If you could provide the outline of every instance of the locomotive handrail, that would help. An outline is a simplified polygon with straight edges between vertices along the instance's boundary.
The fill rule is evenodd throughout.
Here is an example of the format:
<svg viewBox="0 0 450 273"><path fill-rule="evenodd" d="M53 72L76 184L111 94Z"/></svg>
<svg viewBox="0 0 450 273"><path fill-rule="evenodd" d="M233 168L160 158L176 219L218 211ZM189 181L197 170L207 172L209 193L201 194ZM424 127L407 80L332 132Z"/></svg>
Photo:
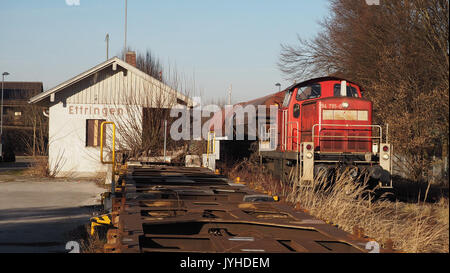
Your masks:
<svg viewBox="0 0 450 273"><path fill-rule="evenodd" d="M299 151L299 143L300 141L299 134L300 136L299 131L300 133L299 122L297 121L293 121L295 122L288 122L286 123L287 125L288 130L286 131L291 131L289 130L289 126L290 124L294 124L296 125L297 133L297 137L296 135L297 141L297 154ZM296 137L292 136L287 136L287 139L291 139L290 138L294 139ZM292 146L294 145L291 145L291 148L293 148ZM286 145L287 147L287 142Z"/></svg>
<svg viewBox="0 0 450 273"><path fill-rule="evenodd" d="M342 138L351 139L349 138L356 139L379 139L380 143L382 142L382 127L379 125L362 125L356 124L352 125L346 124L314 124L312 127L312 141L314 142L316 136L318 137L320 142L320 138ZM331 129L329 128L321 128L319 131L318 135L315 135L315 127L318 126L336 126L345 127L350 129L352 127L365 127L378 128L380 132L379 136L321 136L320 133L323 129Z"/></svg>
<svg viewBox="0 0 450 273"><path fill-rule="evenodd" d="M288 110L286 109L287 110L283 110L282 115L282 126L281 135L282 133L281 140L281 147L284 147L284 150L287 150L287 122Z"/></svg>
<svg viewBox="0 0 450 273"><path fill-rule="evenodd" d="M297 128L296 128L298 132L300 132L299 123L298 121L288 122L287 120L288 115L288 111L287 110L283 110L283 114L282 119L283 119L282 138L282 148L283 146L285 151L288 150L288 139L292 138L296 138L288 135L289 129L289 125L292 124L296 124ZM297 133L297 152L299 152L299 144L300 142L299 133ZM294 145L291 145L291 149L292 147Z"/></svg>

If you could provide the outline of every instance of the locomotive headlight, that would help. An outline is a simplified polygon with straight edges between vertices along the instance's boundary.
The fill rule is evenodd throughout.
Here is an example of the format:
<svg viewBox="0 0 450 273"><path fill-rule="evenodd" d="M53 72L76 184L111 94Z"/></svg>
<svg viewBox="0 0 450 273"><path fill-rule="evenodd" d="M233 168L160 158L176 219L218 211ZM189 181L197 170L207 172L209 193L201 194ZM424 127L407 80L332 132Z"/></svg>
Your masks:
<svg viewBox="0 0 450 273"><path fill-rule="evenodd" d="M340 105L344 108L348 108L349 106L350 105L346 102L344 102Z"/></svg>
<svg viewBox="0 0 450 273"><path fill-rule="evenodd" d="M389 159L389 155L388 154L385 154L381 157L385 160L388 160Z"/></svg>
<svg viewBox="0 0 450 273"><path fill-rule="evenodd" d="M308 152L306 155L307 158L310 159L314 156L313 155L311 152Z"/></svg>

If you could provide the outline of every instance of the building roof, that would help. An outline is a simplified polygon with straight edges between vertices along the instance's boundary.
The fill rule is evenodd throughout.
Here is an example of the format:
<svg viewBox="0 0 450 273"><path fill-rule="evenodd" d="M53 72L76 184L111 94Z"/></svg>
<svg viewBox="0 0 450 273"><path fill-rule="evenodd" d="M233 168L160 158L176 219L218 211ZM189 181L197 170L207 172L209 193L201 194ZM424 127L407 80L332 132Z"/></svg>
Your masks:
<svg viewBox="0 0 450 273"><path fill-rule="evenodd" d="M33 97L29 101L29 103L42 103L45 99L50 97L51 95L63 90L67 87L80 81L94 74L115 64L133 73L150 82L158 82L158 84L162 84L161 82L142 71L135 67L127 63L116 57L110 59L70 79L60 84L55 87ZM177 98L187 103L187 105L192 105L192 100L188 97L177 91L171 88L167 86L166 90L175 93Z"/></svg>
<svg viewBox="0 0 450 273"><path fill-rule="evenodd" d="M360 86L359 84L344 78L339 77L335 76L323 76L325 77L321 77L310 79L307 80L299 83L295 83L292 85L286 88L285 90L290 90L294 88L306 85L317 82L326 81L333 81L331 80L343 81L345 80L346 82L354 84Z"/></svg>
<svg viewBox="0 0 450 273"><path fill-rule="evenodd" d="M10 95L12 100L13 99L27 99L27 100L32 96L41 93L43 90L43 83L41 82L18 82L7 81L3 82L4 95L4 99L9 99L8 95Z"/></svg>

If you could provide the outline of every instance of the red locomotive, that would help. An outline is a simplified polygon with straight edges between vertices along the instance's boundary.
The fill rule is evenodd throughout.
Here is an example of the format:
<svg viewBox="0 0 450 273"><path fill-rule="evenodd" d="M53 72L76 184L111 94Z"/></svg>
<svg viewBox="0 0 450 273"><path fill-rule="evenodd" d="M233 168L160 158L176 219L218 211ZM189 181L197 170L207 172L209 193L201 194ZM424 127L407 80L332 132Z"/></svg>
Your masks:
<svg viewBox="0 0 450 273"><path fill-rule="evenodd" d="M257 132L247 129L245 135L255 134L259 142L259 153L261 160L277 175L282 178L286 178L294 173L301 182L312 181L317 174L322 171L326 172L336 168L351 168L351 174L357 176L359 172L367 170L373 180L378 182L383 188L392 188L391 174L392 146L388 143L387 134L383 134L382 126L372 124L372 102L361 97L361 88L358 84L338 77L323 77L309 80L293 85L280 92L237 105L244 107L251 105L277 106L277 114L276 121L268 119L264 123L260 123ZM238 145L251 144L249 140L241 141L221 141L220 146L222 160ZM223 115L222 123L235 116L234 111L232 115ZM216 131L216 135L224 135L223 131L219 133L212 125L211 129ZM237 127L241 121L235 120L233 126ZM243 149L239 147L239 153L243 155ZM244 122L247 126L248 115ZM215 138L223 140L227 138Z"/></svg>

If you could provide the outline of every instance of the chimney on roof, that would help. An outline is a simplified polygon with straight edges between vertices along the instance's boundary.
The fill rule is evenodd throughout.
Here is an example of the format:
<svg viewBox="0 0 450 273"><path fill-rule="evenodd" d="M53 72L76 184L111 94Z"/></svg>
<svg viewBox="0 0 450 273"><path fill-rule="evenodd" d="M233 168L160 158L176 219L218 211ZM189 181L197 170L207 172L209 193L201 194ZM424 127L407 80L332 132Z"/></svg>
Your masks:
<svg viewBox="0 0 450 273"><path fill-rule="evenodd" d="M126 54L126 58L125 58L126 60L125 61L129 64L135 67L136 67L136 53L133 51L128 51Z"/></svg>

